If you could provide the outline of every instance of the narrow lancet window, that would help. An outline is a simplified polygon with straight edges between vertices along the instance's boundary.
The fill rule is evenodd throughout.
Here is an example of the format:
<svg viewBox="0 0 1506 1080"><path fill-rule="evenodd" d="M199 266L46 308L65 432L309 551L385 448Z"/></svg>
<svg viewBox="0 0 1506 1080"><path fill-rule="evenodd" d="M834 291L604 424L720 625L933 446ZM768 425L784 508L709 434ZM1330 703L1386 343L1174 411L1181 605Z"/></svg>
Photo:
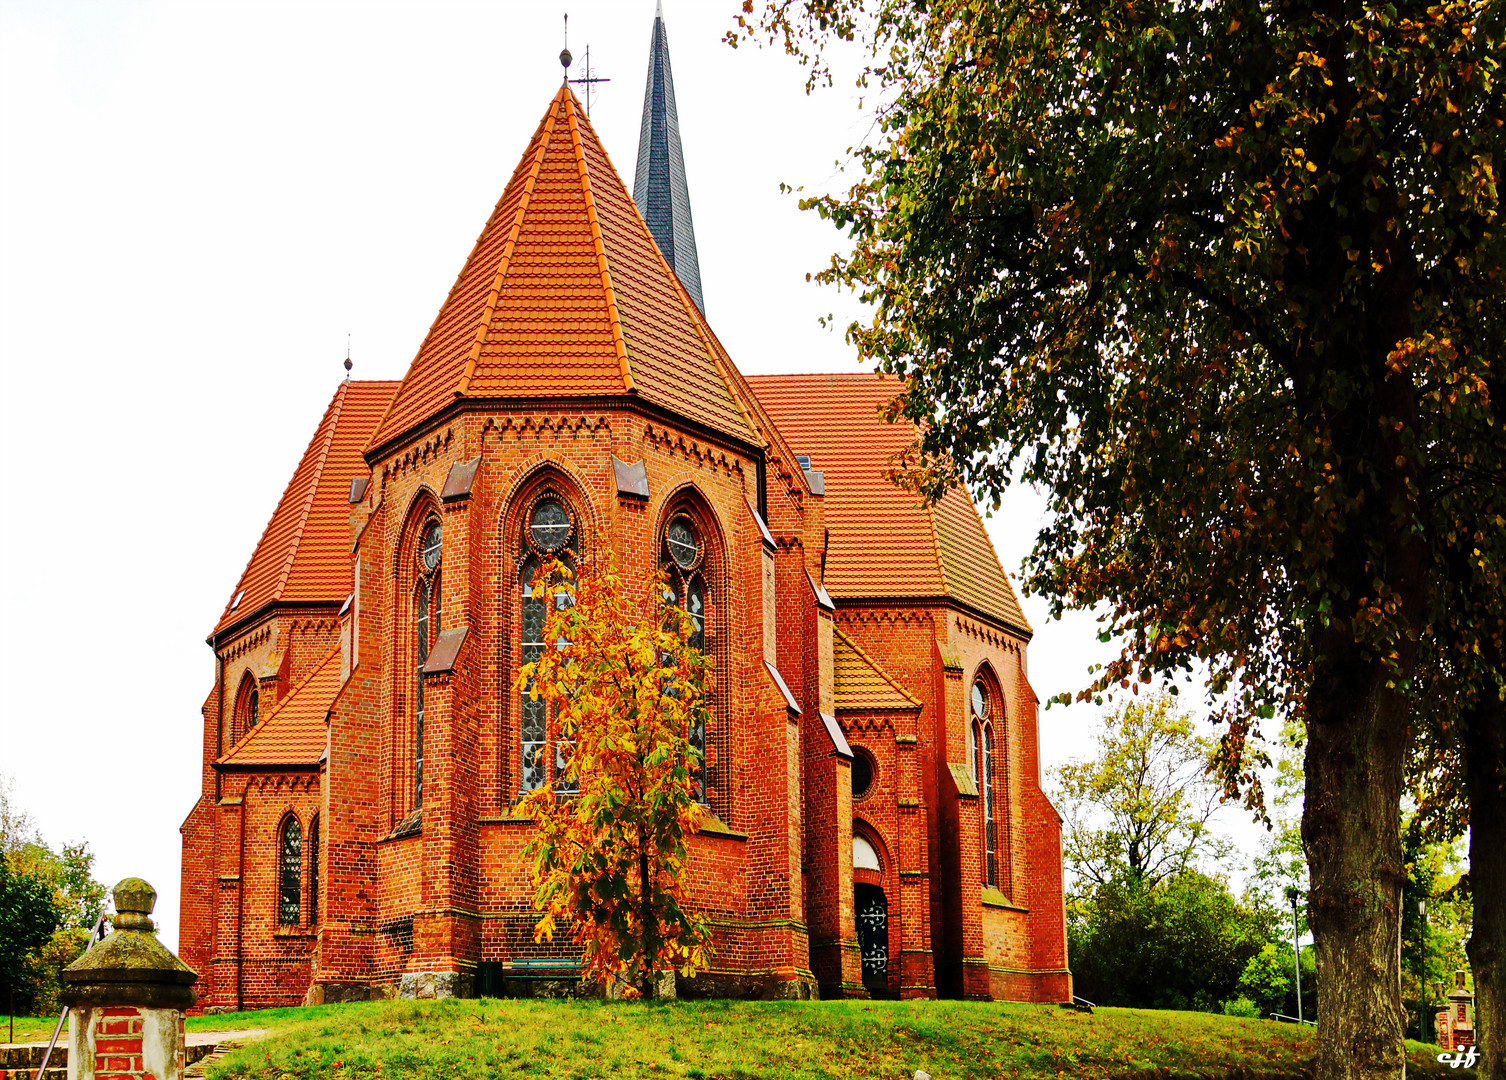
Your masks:
<svg viewBox="0 0 1506 1080"><path fill-rule="evenodd" d="M704 551L699 532L693 522L686 516L676 516L669 521L664 533L664 549L674 602L691 618L693 624L688 643L695 649L704 651L706 644L705 624L706 616L707 587L704 575ZM706 802L706 714L704 706L693 715L687 739L700 756L694 774L698 801Z"/></svg>
<svg viewBox="0 0 1506 1080"><path fill-rule="evenodd" d="M562 501L547 495L532 506L523 533L519 577L520 665L535 663L543 656L545 626L551 610L563 609L569 602L569 594L557 583L540 579L540 570L553 559L572 566L571 544L575 536L575 522ZM550 784L558 795L578 794L578 782L567 775L573 756L573 740L565 739L557 727L557 716L543 699L532 700L532 679L521 689L519 707L520 790L525 793Z"/></svg>
<svg viewBox="0 0 1506 1080"><path fill-rule="evenodd" d="M442 555L442 528L438 519L429 519L421 532L418 554L419 579L415 587L414 603L414 696L413 759L413 806L420 809L423 805L424 787L425 694L424 685L424 669L434 642L439 633L441 610L440 591Z"/></svg>
<svg viewBox="0 0 1506 1080"><path fill-rule="evenodd" d="M296 926L300 922L301 910L301 889L303 869L302 858L302 838L299 824L295 816L289 815L285 820L281 831L280 850L280 879L278 913L279 924Z"/></svg>
<svg viewBox="0 0 1506 1080"><path fill-rule="evenodd" d="M319 866L320 840L319 819L316 815L311 822L309 833L309 865L308 869L309 889L309 923L311 927L317 927L319 906Z"/></svg>

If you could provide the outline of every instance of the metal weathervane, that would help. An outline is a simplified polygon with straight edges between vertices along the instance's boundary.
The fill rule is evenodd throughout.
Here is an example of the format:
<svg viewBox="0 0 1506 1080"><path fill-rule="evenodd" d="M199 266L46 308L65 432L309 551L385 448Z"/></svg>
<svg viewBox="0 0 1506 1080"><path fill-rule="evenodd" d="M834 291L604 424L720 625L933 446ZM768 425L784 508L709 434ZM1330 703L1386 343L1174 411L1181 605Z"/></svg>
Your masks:
<svg viewBox="0 0 1506 1080"><path fill-rule="evenodd" d="M565 47L560 54L560 62L566 70L565 77L566 84L580 85L584 86L585 109L588 119L590 115L592 98L595 84L612 81L608 78L595 76L591 65L589 44L586 49L583 70L583 78L569 79L568 70L573 58L568 48L568 13L564 17L565 33Z"/></svg>

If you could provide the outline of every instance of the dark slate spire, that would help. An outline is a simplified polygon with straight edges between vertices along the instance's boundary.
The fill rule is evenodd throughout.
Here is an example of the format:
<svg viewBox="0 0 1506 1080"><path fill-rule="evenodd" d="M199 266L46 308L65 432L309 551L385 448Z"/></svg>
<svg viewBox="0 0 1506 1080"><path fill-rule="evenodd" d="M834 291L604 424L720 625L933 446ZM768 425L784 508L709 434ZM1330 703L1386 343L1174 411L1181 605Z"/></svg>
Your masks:
<svg viewBox="0 0 1506 1080"><path fill-rule="evenodd" d="M667 39L660 0L654 23L633 193L634 199L662 253L697 306L705 313L680 135Z"/></svg>

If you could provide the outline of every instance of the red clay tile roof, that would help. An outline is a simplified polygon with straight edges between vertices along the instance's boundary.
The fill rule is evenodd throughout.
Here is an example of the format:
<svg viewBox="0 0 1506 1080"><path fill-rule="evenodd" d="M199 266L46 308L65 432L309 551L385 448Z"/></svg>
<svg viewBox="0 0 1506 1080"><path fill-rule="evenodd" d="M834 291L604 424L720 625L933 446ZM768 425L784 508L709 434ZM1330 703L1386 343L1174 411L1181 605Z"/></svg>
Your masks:
<svg viewBox="0 0 1506 1080"><path fill-rule="evenodd" d="M834 688L835 706L837 710L894 709L912 709L920 707L921 702L902 687L854 642L840 631L836 631L834 642Z"/></svg>
<svg viewBox="0 0 1506 1080"><path fill-rule="evenodd" d="M278 703L274 709L219 760L219 764L242 766L278 766L317 765L326 745L326 717L342 685L340 648L336 646Z"/></svg>
<svg viewBox="0 0 1506 1080"><path fill-rule="evenodd" d="M917 431L908 421L885 423L879 410L903 388L900 380L869 374L755 376L746 380L792 450L811 457L811 468L825 472L825 516L831 535L824 582L833 597L840 599L948 596L1025 631L1030 629L976 510L964 490L951 490L934 509L923 508L914 494L895 486L887 476L891 456L911 443Z"/></svg>
<svg viewBox="0 0 1506 1080"><path fill-rule="evenodd" d="M339 602L351 592L349 497L351 479L369 473L361 453L399 384L391 381L345 381L339 386L238 582L216 627L216 632L254 612L269 602Z"/></svg>
<svg viewBox="0 0 1506 1080"><path fill-rule="evenodd" d="M734 390L701 329L699 317L661 255L633 201L572 92L563 87L554 98L418 352L370 446L375 448L405 433L460 397L568 397L633 394L745 441L755 439Z"/></svg>

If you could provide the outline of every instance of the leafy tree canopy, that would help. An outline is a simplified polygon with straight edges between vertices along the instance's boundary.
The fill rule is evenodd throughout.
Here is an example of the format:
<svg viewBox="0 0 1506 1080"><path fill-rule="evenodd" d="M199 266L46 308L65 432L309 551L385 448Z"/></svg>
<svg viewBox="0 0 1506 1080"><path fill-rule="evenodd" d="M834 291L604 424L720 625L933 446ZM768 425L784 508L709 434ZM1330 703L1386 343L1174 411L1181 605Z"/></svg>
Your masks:
<svg viewBox="0 0 1506 1080"><path fill-rule="evenodd" d="M1151 886L1172 875L1227 856L1232 845L1211 831L1211 822L1222 800L1220 788L1206 777L1214 750L1213 741L1196 734L1192 720L1176 708L1172 697L1160 695L1126 702L1103 719L1091 760L1071 762L1055 770L1058 806L1064 817L1063 856L1080 885L1097 888L1125 879Z"/></svg>
<svg viewBox="0 0 1506 1080"><path fill-rule="evenodd" d="M605 982L619 978L648 998L655 996L660 971L672 968L689 977L709 966L710 934L704 918L687 906L687 837L697 829L705 812L698 800L703 778L703 755L691 739L708 721L707 696L713 688L712 660L692 644L695 623L673 603L674 594L661 574L640 603L630 599L616 569L598 565L577 578L559 562L543 567L532 588L545 588L555 596L542 638L560 644L520 670L517 689L550 703L568 765L553 788L539 787L522 802L520 810L540 825L527 850L533 860L534 904L542 913L535 937L551 939L561 921L580 947L587 974Z"/></svg>
<svg viewBox="0 0 1506 1080"><path fill-rule="evenodd" d="M1434 3L1309 2L798 0L747 1L732 43L751 35L785 45L822 77L829 44L861 37L870 57L860 77L879 101L874 140L852 151L860 177L846 193L806 200L852 238L819 277L858 290L873 316L848 330L860 353L909 381L896 408L922 427L905 475L931 497L959 478L995 499L1017 475L1049 490L1051 512L1028 563L1028 584L1055 607L1106 605L1108 629L1125 644L1087 693L1203 670L1227 726L1220 753L1226 781L1260 804L1258 723L1283 711L1307 724L1303 834L1320 975L1321 1075L1399 1075L1405 1066L1399 986L1400 804L1410 738L1450 723L1413 727L1421 664L1435 701L1500 702L1506 554L1506 433L1499 407L1506 310L1497 172L1506 160L1506 108L1500 81L1506 8L1481 0ZM1506 776L1499 739L1486 776ZM1498 801L1499 781L1473 785ZM1480 955L1500 954L1504 931Z"/></svg>

